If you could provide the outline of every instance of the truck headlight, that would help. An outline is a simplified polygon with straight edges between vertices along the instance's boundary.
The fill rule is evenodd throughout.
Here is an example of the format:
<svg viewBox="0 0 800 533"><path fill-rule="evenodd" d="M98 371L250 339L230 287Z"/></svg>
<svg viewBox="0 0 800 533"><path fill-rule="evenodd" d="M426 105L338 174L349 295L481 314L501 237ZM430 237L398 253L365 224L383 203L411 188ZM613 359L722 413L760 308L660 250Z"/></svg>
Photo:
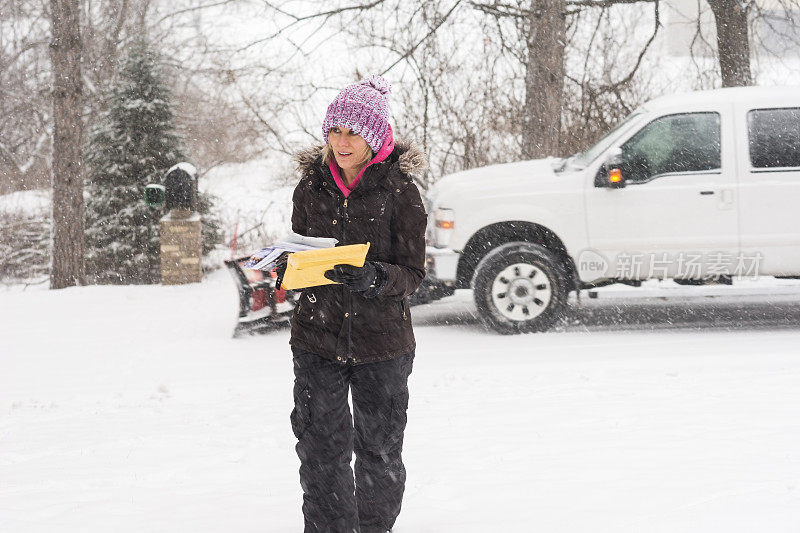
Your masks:
<svg viewBox="0 0 800 533"><path fill-rule="evenodd" d="M448 244L454 229L455 216L453 209L441 208L437 208L434 212L434 225L435 245L438 247L446 247Z"/></svg>

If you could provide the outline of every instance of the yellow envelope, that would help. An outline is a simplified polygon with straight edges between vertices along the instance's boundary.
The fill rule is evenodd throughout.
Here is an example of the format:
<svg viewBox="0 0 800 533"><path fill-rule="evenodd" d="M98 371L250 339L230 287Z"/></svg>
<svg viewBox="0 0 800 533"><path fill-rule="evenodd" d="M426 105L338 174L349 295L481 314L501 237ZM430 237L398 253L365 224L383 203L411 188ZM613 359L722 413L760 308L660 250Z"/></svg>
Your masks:
<svg viewBox="0 0 800 533"><path fill-rule="evenodd" d="M337 264L348 264L361 267L364 263L370 243L358 244L302 251L289 254L287 262L287 268L281 283L281 288L292 289L297 289L336 283L323 275L325 271L331 269Z"/></svg>

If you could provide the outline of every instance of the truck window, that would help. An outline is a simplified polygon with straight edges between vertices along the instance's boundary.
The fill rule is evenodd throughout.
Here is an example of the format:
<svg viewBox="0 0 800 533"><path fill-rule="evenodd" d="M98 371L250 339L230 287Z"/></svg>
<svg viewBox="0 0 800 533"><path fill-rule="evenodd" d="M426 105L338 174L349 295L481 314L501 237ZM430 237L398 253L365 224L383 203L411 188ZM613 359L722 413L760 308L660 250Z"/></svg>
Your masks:
<svg viewBox="0 0 800 533"><path fill-rule="evenodd" d="M644 182L664 174L677 173L704 172L720 169L720 117L718 113L704 112L670 115L661 117L649 123L622 145L623 174L629 183Z"/></svg>
<svg viewBox="0 0 800 533"><path fill-rule="evenodd" d="M775 109L759 109L750 111L747 116L748 120L749 148L751 164L753 168L775 168L800 167L800 108L777 108Z"/></svg>

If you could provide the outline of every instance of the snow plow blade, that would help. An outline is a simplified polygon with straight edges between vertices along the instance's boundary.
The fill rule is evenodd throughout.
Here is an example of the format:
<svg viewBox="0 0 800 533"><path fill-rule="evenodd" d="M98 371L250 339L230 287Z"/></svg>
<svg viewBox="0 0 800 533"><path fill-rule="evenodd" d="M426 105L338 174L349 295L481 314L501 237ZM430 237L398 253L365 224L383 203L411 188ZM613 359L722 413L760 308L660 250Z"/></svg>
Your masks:
<svg viewBox="0 0 800 533"><path fill-rule="evenodd" d="M289 322L294 310L296 293L292 291L275 289L276 282L274 272L268 273L255 270L243 269L242 265L248 260L249 256L224 261L235 282L239 298L239 308L238 321L232 336L237 337L267 332L289 326Z"/></svg>

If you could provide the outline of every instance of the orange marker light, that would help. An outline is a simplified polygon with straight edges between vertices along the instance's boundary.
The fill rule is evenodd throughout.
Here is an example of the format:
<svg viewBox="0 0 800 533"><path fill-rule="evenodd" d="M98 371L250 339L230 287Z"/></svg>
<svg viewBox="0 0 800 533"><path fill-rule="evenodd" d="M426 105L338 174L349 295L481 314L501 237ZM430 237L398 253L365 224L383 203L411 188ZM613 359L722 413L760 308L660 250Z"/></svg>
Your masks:
<svg viewBox="0 0 800 533"><path fill-rule="evenodd" d="M618 168L612 168L609 172L609 181L612 183L618 183L622 181L622 177L621 170Z"/></svg>
<svg viewBox="0 0 800 533"><path fill-rule="evenodd" d="M437 220L436 222L436 226L443 229L453 229L454 227L454 221L448 220Z"/></svg>

